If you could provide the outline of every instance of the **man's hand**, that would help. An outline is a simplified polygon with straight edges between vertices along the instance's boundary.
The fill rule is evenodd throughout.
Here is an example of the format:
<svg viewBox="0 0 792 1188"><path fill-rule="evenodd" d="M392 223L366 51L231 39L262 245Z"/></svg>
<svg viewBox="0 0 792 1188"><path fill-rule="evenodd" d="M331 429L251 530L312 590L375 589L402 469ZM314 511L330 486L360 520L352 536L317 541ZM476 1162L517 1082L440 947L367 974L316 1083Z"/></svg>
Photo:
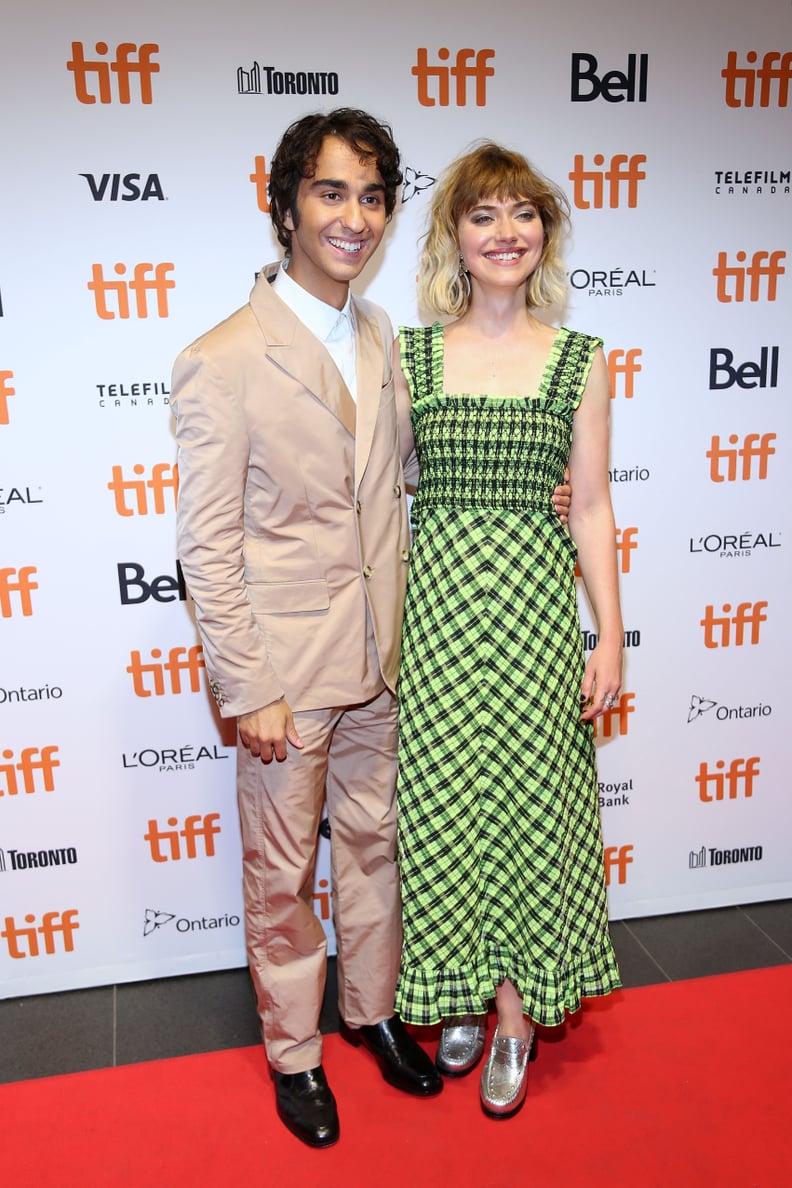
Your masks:
<svg viewBox="0 0 792 1188"><path fill-rule="evenodd" d="M570 483L570 473L567 467L564 473L564 483L555 488L552 495L552 500L555 510L563 524L567 524L572 493L572 489Z"/></svg>
<svg viewBox="0 0 792 1188"><path fill-rule="evenodd" d="M257 710L240 716L238 721L240 738L253 756L259 756L264 763L270 763L274 757L278 762L287 759L287 743L301 750L303 745L295 726L291 709L283 697L280 700Z"/></svg>

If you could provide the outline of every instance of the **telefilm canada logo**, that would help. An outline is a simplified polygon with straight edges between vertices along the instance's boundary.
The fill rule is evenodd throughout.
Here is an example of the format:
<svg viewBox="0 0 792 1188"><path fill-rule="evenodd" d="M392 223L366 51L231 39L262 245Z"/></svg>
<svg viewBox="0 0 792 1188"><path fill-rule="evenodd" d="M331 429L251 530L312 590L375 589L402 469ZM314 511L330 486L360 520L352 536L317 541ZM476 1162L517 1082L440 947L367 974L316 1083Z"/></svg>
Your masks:
<svg viewBox="0 0 792 1188"><path fill-rule="evenodd" d="M792 171L788 168L760 168L748 169L734 167L714 170L714 195L731 198L745 196L758 197L788 197L791 191Z"/></svg>
<svg viewBox="0 0 792 1188"><path fill-rule="evenodd" d="M687 723L691 724L706 716L719 722L727 722L746 719L767 718L773 714L772 706L761 701L751 704L728 705L697 694L691 694L687 714Z"/></svg>
<svg viewBox="0 0 792 1188"><path fill-rule="evenodd" d="M303 96L320 95L337 95L339 91L339 74L332 70L305 70L281 69L268 65L263 65L254 60L250 67L239 66L236 73L237 90L240 95L299 95Z"/></svg>
<svg viewBox="0 0 792 1188"><path fill-rule="evenodd" d="M100 408L110 410L169 409L170 388L169 382L164 380L152 380L128 379L95 384L97 406Z"/></svg>
<svg viewBox="0 0 792 1188"><path fill-rule="evenodd" d="M177 932L181 934L216 930L221 929L235 929L240 927L241 919L239 915L227 912L215 917L211 916L203 916L195 918L179 917L174 913L159 909L148 908L144 909L143 935L144 939L173 924Z"/></svg>

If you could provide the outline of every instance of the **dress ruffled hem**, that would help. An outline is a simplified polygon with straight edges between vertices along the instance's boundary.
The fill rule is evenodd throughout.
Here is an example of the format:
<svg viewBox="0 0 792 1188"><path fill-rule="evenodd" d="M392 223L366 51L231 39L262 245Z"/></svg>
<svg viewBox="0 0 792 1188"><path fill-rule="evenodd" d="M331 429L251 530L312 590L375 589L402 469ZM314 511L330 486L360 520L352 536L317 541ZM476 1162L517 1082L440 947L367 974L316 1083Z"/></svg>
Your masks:
<svg viewBox="0 0 792 1188"><path fill-rule="evenodd" d="M557 1026L564 1022L567 1013L574 1013L579 1009L583 998L603 996L622 986L610 939L605 939L599 948L574 957L566 964L549 970L541 969L513 954L492 950L485 954L477 964L455 968L430 969L422 966L402 967L396 992L396 1010L405 1022L425 1026L434 1025L453 1015L486 1013L489 1000L495 999L495 987L508 978L522 996L525 1014L535 1023L545 1026Z"/></svg>

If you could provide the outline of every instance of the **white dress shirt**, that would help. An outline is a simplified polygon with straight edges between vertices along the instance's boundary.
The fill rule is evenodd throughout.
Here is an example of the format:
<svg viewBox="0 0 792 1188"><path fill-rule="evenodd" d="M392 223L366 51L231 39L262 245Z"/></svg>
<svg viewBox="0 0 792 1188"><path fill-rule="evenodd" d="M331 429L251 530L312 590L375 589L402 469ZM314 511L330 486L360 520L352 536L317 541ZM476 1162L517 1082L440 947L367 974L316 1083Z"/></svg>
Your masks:
<svg viewBox="0 0 792 1188"><path fill-rule="evenodd" d="M311 333L323 343L339 370L354 401L357 397L356 356L356 340L353 310L350 293L343 308L339 310L314 296L288 276L288 260L284 260L271 286L276 294L295 314Z"/></svg>

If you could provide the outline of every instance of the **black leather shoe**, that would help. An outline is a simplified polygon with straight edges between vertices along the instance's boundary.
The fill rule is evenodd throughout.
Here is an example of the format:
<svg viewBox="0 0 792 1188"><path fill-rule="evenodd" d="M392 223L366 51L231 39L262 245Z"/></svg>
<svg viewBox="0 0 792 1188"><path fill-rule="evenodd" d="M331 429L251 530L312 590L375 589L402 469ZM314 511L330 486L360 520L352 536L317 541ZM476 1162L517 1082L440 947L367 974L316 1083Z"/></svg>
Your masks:
<svg viewBox="0 0 792 1188"><path fill-rule="evenodd" d="M313 1147L329 1147L339 1139L339 1125L335 1100L328 1084L322 1066L313 1069L293 1074L274 1072L277 1112L281 1120L291 1132L303 1142Z"/></svg>
<svg viewBox="0 0 792 1188"><path fill-rule="evenodd" d="M374 1025L365 1025L358 1029L352 1029L342 1022L340 1031L343 1038L356 1047L363 1045L377 1059L385 1080L396 1088L417 1096L432 1096L441 1092L443 1086L442 1079L430 1058L407 1032L400 1018L395 1014L389 1019Z"/></svg>

